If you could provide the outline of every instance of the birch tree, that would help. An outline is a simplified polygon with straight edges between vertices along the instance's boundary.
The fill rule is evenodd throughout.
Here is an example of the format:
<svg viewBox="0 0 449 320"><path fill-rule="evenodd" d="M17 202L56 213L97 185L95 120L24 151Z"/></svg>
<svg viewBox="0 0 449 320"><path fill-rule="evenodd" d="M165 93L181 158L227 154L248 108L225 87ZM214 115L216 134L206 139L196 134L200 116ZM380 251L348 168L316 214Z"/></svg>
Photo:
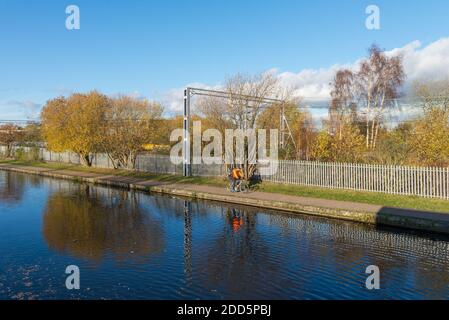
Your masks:
<svg viewBox="0 0 449 320"><path fill-rule="evenodd" d="M331 84L332 89L331 94L331 103L329 109L329 125L331 134L337 135L339 140L343 140L343 135L344 127L354 121L357 115L357 106L354 100L355 91L354 88L355 75L350 69L342 69L337 72Z"/></svg>
<svg viewBox="0 0 449 320"><path fill-rule="evenodd" d="M395 101L400 95L400 89L405 79L401 56L397 56L389 57L374 44L369 50L369 57L360 63L360 68L356 76L356 92L359 104L359 108L361 108L365 116L365 141L367 149L371 150L375 149L378 137L379 129L386 114L391 108L395 106Z"/></svg>

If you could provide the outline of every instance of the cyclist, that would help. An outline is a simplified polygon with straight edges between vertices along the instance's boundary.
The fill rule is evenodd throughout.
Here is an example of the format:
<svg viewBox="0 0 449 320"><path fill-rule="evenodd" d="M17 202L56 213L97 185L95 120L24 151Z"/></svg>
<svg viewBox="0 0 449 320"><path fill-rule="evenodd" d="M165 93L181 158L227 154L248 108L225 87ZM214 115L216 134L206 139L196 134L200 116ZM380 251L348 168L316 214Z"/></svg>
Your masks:
<svg viewBox="0 0 449 320"><path fill-rule="evenodd" d="M238 192L238 188L240 185L242 178L243 180L244 175L242 169L236 167L232 169L230 176L230 191L233 192Z"/></svg>

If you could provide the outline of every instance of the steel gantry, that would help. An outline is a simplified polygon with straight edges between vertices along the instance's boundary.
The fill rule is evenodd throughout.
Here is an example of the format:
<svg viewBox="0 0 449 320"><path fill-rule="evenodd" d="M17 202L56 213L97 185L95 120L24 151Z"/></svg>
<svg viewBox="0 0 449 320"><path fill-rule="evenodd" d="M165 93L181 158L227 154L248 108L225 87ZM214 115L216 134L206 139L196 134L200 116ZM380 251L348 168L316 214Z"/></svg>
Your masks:
<svg viewBox="0 0 449 320"><path fill-rule="evenodd" d="M191 153L190 148L191 144L190 139L191 105L191 96L202 96L226 99L232 100L233 99L240 99L249 103L252 102L262 104L275 104L280 106L280 117L279 140L281 148L285 147L286 141L285 137L288 133L294 145L295 143L288 122L285 115L285 101L278 99L264 97L260 97L242 94L238 94L222 91L188 87L184 91L183 118L183 176L191 176Z"/></svg>

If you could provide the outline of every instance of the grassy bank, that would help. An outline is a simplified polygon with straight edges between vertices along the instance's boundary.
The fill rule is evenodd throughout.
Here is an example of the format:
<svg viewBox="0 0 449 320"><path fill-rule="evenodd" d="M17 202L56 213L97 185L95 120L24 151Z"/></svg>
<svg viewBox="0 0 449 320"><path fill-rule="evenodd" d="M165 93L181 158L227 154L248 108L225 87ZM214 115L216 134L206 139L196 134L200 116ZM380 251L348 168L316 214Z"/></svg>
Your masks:
<svg viewBox="0 0 449 320"><path fill-rule="evenodd" d="M220 186L224 187L227 185L227 181L223 178L201 177L185 177L177 175L165 174L157 174L141 172L137 172L126 170L120 170L86 167L78 165L59 163L33 162L14 160L0 160L0 163L5 163L24 166L28 166L45 168L53 170L70 170L91 173L98 173L108 175L113 175L127 177L139 178L163 182L180 183Z"/></svg>
<svg viewBox="0 0 449 320"><path fill-rule="evenodd" d="M259 191L297 196L336 200L373 204L391 207L406 208L421 210L440 212L449 212L449 200L429 199L420 197L408 196L402 196L370 192L364 192L348 190L319 188L302 186L268 183L264 182L254 186L254 190ZM173 175L161 174L156 174L109 169L91 168L74 165L58 163L31 162L21 161L0 161L0 163L6 163L27 166L41 167L56 170L71 170L78 171L139 178L151 180L175 183L181 183L218 186L223 187L227 185L226 179L222 178L196 177L185 177Z"/></svg>

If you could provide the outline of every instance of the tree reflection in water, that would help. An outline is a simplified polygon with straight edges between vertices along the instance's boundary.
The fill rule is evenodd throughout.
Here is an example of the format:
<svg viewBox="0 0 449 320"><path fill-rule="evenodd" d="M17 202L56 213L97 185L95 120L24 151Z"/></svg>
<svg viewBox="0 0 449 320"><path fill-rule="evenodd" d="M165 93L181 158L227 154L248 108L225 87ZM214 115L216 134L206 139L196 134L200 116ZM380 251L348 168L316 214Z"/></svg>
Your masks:
<svg viewBox="0 0 449 320"><path fill-rule="evenodd" d="M129 259L147 258L162 251L165 245L164 234L160 221L150 213L144 210L139 203L139 194L121 190L100 189L90 185L79 185L76 191L70 189L70 193L58 192L50 196L46 206L43 221L43 230L44 236L50 248L63 253L68 253L78 257L99 261L107 254L111 255L118 261Z"/></svg>
<svg viewBox="0 0 449 320"><path fill-rule="evenodd" d="M0 214L0 227L9 234L0 244L1 257L9 255L10 265L7 259L0 259L0 266L11 274L19 270L17 278L9 280L9 287L16 292L23 292L21 266L31 264L40 284L35 283L32 290L46 296L47 282L53 285L61 271L61 260L66 267L76 257L87 261L78 261L80 266L101 263L101 268L83 268L89 275L101 275L95 283L102 291L101 295L82 293L82 297L130 298L209 299L331 299L387 299L396 298L409 299L424 298L439 299L448 297L449 269L449 237L367 225L302 215L294 215L223 203L196 200L190 201L167 196L155 195L18 174L2 173L0 177L0 208L10 212L17 212L16 220L5 214ZM381 271L381 291L367 291L364 285L366 279L365 268L374 263ZM42 234L51 250L41 243ZM65 298L66 291L63 287L59 297ZM44 187L38 189L29 187L40 184ZM118 262L120 269L118 273L114 262ZM43 228L39 229L42 212ZM25 234L30 241L24 241Z"/></svg>
<svg viewBox="0 0 449 320"><path fill-rule="evenodd" d="M10 172L0 171L0 201L11 204L18 203L22 200L23 195L25 188L25 180L27 176L21 174L17 174Z"/></svg>

